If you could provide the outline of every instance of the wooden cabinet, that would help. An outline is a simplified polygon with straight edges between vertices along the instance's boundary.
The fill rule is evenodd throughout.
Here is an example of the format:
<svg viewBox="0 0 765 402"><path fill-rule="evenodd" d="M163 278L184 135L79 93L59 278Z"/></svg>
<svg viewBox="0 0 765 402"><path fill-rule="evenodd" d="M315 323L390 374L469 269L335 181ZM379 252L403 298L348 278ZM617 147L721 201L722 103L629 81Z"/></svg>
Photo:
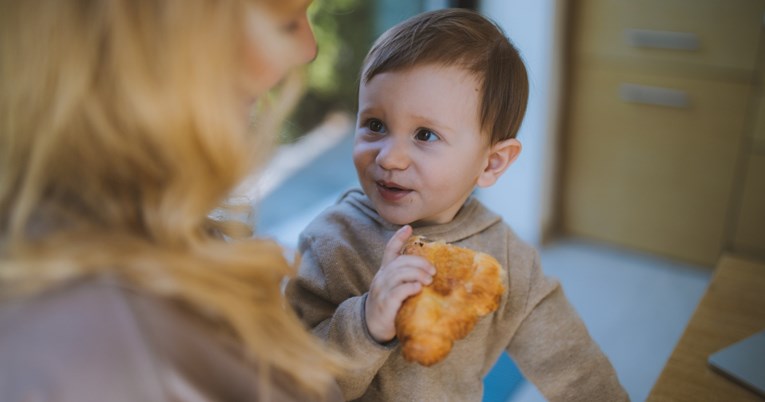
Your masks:
<svg viewBox="0 0 765 402"><path fill-rule="evenodd" d="M752 256L765 260L765 51L760 56L759 73L757 77L752 123L742 148L741 166L734 199L733 223L731 227L730 241L728 245L731 250L739 254ZM765 42L765 32L762 40Z"/></svg>
<svg viewBox="0 0 765 402"><path fill-rule="evenodd" d="M765 154L752 152L749 156L742 176L742 185L739 193L738 204L735 215L735 225L733 231L731 248L740 254L756 256L765 259Z"/></svg>
<svg viewBox="0 0 765 402"><path fill-rule="evenodd" d="M657 61L675 62L720 68L752 70L755 64L764 2L759 0L581 0L572 5L577 15L574 22L576 31L576 52L612 59L633 59L638 62Z"/></svg>
<svg viewBox="0 0 765 402"><path fill-rule="evenodd" d="M562 225L565 233L584 236L712 266L725 248L735 243L751 248L752 239L762 239L762 226L748 223L765 209L765 203L760 203L763 166L757 157L748 167L751 184L742 184L742 154L747 149L754 113L753 99L758 92L757 67L765 0L583 0L573 5L571 56L567 103L562 135L564 143ZM735 213L747 217L736 226Z"/></svg>

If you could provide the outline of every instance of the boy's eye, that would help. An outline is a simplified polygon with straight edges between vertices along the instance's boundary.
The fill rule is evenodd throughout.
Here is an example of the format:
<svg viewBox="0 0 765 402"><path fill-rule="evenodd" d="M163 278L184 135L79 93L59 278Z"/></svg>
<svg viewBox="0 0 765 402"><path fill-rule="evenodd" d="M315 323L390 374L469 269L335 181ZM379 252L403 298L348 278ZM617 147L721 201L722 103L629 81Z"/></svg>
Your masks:
<svg viewBox="0 0 765 402"><path fill-rule="evenodd" d="M417 131L415 135L415 139L419 141L430 142L439 140L439 138L437 134L436 134L432 131L431 130L422 128Z"/></svg>
<svg viewBox="0 0 765 402"><path fill-rule="evenodd" d="M379 133L383 133L385 130L384 124L379 120L377 119L369 119L366 125L372 132Z"/></svg>

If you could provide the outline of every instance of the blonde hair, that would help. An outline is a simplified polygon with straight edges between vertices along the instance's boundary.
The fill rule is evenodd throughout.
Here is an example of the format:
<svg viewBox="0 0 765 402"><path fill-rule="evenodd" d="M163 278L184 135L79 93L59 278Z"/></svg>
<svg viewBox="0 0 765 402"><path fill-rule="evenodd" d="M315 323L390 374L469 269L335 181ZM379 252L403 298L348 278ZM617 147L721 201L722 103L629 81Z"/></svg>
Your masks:
<svg viewBox="0 0 765 402"><path fill-rule="evenodd" d="M245 43L245 15L266 0L217 0L151 1L141 0L80 1L0 0L0 233L0 296L7 298L48 288L64 281L101 273L116 274L139 287L183 302L233 331L253 361L285 371L307 390L321 394L344 363L315 342L288 308L280 291L280 281L294 272L275 243L251 239L226 242L211 234L208 215L263 158L273 140L274 133L251 135L242 93L247 84L241 61ZM258 117L268 131L274 127Z"/></svg>

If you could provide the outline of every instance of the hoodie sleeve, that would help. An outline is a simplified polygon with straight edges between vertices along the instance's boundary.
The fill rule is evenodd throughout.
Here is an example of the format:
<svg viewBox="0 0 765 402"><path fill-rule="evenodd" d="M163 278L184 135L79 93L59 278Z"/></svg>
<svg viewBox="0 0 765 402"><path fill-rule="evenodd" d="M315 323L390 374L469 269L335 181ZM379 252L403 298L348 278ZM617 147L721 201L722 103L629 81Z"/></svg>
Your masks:
<svg viewBox="0 0 765 402"><path fill-rule="evenodd" d="M348 374L338 379L341 388L346 399L355 399L363 394L380 368L388 358L396 343L382 345L373 340L368 331L365 319L365 303L372 274L366 275L366 267L361 257L345 244L328 241L324 238L320 241L304 236L300 241L301 261L298 275L288 282L286 293L288 301L301 319L313 333L333 347L343 352L353 362L357 364Z"/></svg>

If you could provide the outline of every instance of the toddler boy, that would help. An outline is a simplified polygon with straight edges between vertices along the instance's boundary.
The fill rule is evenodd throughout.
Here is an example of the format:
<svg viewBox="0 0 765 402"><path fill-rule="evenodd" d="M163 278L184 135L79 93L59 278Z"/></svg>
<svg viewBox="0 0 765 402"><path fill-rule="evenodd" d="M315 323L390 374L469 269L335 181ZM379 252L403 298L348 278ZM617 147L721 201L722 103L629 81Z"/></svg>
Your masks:
<svg viewBox="0 0 765 402"><path fill-rule="evenodd" d="M302 260L298 276L287 286L287 297L298 314L314 333L358 362L362 366L339 381L347 400L390 401L479 401L482 395L482 380L503 352L508 352L528 380L532 381L549 400L616 401L628 399L608 359L604 356L565 297L558 282L542 274L537 253L517 237L503 220L470 195L476 187L491 187L520 154L522 144L515 138L525 112L528 90L526 71L518 52L497 26L477 13L459 9L447 9L420 14L388 30L372 47L363 65L359 93L358 116L353 158L363 192L353 189L313 221L301 234L299 244ZM403 301L431 282L435 269L423 258L398 254L403 244L412 233L478 250L494 256L508 270L508 286L497 311L481 319L467 337L458 341L445 359L429 368L404 360L395 337L394 318Z"/></svg>

